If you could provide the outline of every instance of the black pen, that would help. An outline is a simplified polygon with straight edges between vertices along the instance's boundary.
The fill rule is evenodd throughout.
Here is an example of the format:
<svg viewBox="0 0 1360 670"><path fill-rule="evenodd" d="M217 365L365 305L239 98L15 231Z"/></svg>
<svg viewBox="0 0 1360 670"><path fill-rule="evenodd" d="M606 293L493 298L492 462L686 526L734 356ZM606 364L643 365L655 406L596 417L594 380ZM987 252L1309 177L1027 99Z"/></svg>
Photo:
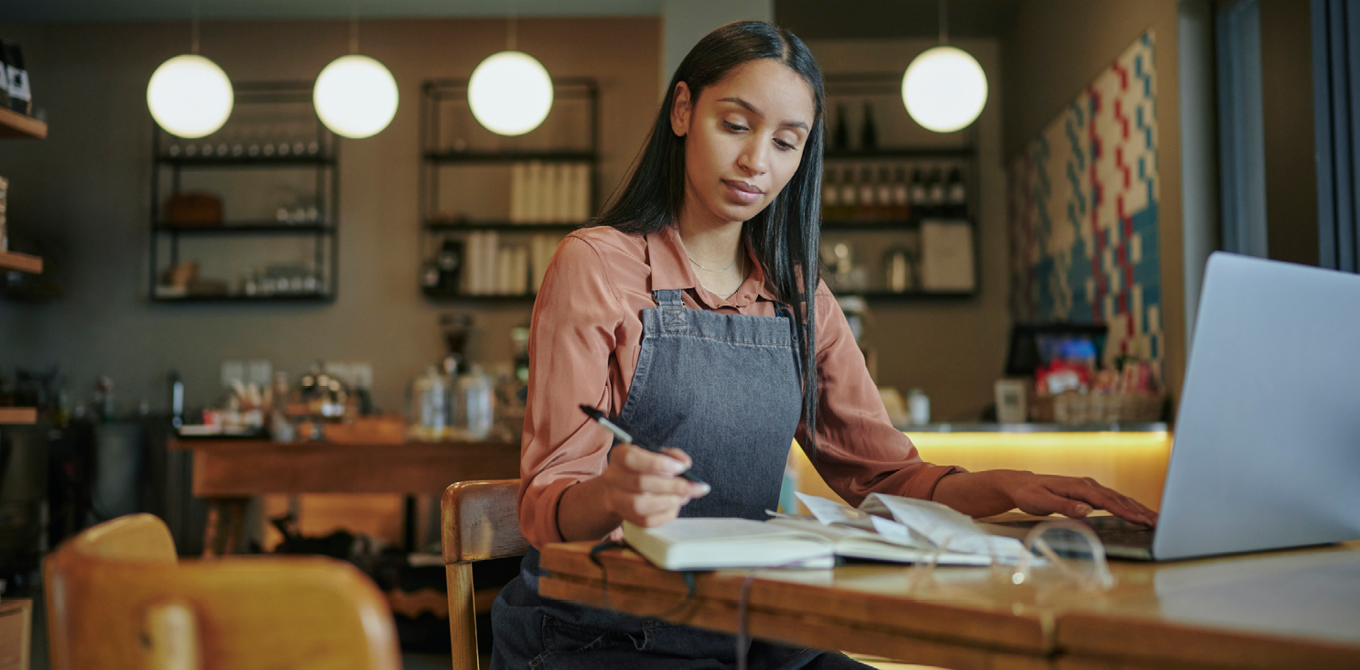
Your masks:
<svg viewBox="0 0 1360 670"><path fill-rule="evenodd" d="M654 453L665 454L660 448L638 440L627 430L619 425L616 419L611 419L598 409L591 406L582 404L580 408L585 414L615 435L620 441L637 446ZM704 482L686 470L678 475L694 483L704 484Z"/></svg>

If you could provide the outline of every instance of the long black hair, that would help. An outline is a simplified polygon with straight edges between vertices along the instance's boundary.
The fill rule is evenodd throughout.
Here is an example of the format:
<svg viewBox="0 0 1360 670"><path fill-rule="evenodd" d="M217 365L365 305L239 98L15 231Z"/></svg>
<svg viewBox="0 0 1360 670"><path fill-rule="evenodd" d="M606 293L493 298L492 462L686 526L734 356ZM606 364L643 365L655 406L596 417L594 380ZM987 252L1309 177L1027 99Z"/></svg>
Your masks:
<svg viewBox="0 0 1360 670"><path fill-rule="evenodd" d="M820 201L824 138L824 89L820 69L806 45L792 33L758 21L742 21L721 26L700 40L682 61L674 75L643 150L634 165L625 187L616 193L594 225L609 226L630 234L650 234L676 222L685 199L685 140L674 133L670 121L677 83L684 81L690 90L692 104L696 104L703 90L727 77L738 66L757 59L774 59L795 71L808 83L814 94L815 115L797 171L772 203L745 224L744 235L772 284L776 298L793 308L802 383L806 449L814 450L818 400L815 337L815 292L819 281Z"/></svg>

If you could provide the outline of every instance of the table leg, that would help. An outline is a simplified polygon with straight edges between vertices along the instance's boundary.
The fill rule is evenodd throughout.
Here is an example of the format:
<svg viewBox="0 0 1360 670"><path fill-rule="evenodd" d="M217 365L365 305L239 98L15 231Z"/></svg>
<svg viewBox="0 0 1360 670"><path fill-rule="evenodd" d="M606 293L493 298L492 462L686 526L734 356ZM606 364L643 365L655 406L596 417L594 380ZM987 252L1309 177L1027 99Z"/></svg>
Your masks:
<svg viewBox="0 0 1360 670"><path fill-rule="evenodd" d="M230 497L232 498L207 498L207 518L204 535L203 559L238 553L240 537L243 529L244 515L249 498Z"/></svg>
<svg viewBox="0 0 1360 670"><path fill-rule="evenodd" d="M226 508L226 520L222 554L227 555L238 553L240 549L241 536L243 531L245 513L249 498L231 498L223 501Z"/></svg>
<svg viewBox="0 0 1360 670"><path fill-rule="evenodd" d="M403 506L403 546L408 553L419 552L421 548L418 543L422 533L419 532L419 516L417 512L417 497L413 495L405 495Z"/></svg>
<svg viewBox="0 0 1360 670"><path fill-rule="evenodd" d="M219 526L224 516L220 507L222 503L221 499L212 498L206 500L207 510L207 516L204 533L202 558L212 558L220 555L220 550L217 545L221 536L221 530Z"/></svg>

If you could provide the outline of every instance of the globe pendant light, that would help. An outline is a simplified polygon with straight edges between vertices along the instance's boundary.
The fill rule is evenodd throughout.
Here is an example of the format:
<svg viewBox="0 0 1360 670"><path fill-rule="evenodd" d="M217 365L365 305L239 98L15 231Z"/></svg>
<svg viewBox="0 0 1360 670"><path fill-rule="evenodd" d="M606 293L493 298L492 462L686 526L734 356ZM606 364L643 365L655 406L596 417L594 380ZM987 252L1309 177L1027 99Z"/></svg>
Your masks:
<svg viewBox="0 0 1360 670"><path fill-rule="evenodd" d="M147 102L149 110L157 124L170 134L191 139L203 137L217 131L228 119L233 108L234 98L231 82L223 70L212 61L198 54L198 19L196 10L192 22L191 53L173 57L164 62L154 71L147 88Z"/></svg>
<svg viewBox="0 0 1360 670"><path fill-rule="evenodd" d="M913 60L904 73L901 90L903 101L910 116L923 127L936 132L945 133L957 131L971 124L980 114L986 102L988 91L986 76L976 59L963 50L942 44L947 41L945 0L940 0L941 46L928 49Z"/></svg>
<svg viewBox="0 0 1360 670"><path fill-rule="evenodd" d="M512 16L510 20L510 33L508 49L489 56L474 69L468 84L468 98L471 111L479 123L492 132L506 136L517 136L530 132L539 126L547 116L553 104L553 84L550 76L541 63L526 53L515 50L515 22Z"/></svg>
<svg viewBox="0 0 1360 670"><path fill-rule="evenodd" d="M386 128L394 117L399 103L399 92L394 78L386 67L372 57L357 55L357 21L356 17L351 24L350 54L336 59L323 68L314 85L313 99L315 110L324 125L337 134L350 139L360 139L373 136Z"/></svg>

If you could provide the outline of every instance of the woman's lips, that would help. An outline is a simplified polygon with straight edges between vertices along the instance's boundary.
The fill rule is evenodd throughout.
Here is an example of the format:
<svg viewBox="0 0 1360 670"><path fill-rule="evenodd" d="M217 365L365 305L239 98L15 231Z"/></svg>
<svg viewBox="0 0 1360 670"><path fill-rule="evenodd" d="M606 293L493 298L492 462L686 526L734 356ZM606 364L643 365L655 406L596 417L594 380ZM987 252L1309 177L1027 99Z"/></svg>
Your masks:
<svg viewBox="0 0 1360 670"><path fill-rule="evenodd" d="M746 205L752 204L758 201L764 193L756 187L741 181L722 180L734 199L741 204Z"/></svg>

